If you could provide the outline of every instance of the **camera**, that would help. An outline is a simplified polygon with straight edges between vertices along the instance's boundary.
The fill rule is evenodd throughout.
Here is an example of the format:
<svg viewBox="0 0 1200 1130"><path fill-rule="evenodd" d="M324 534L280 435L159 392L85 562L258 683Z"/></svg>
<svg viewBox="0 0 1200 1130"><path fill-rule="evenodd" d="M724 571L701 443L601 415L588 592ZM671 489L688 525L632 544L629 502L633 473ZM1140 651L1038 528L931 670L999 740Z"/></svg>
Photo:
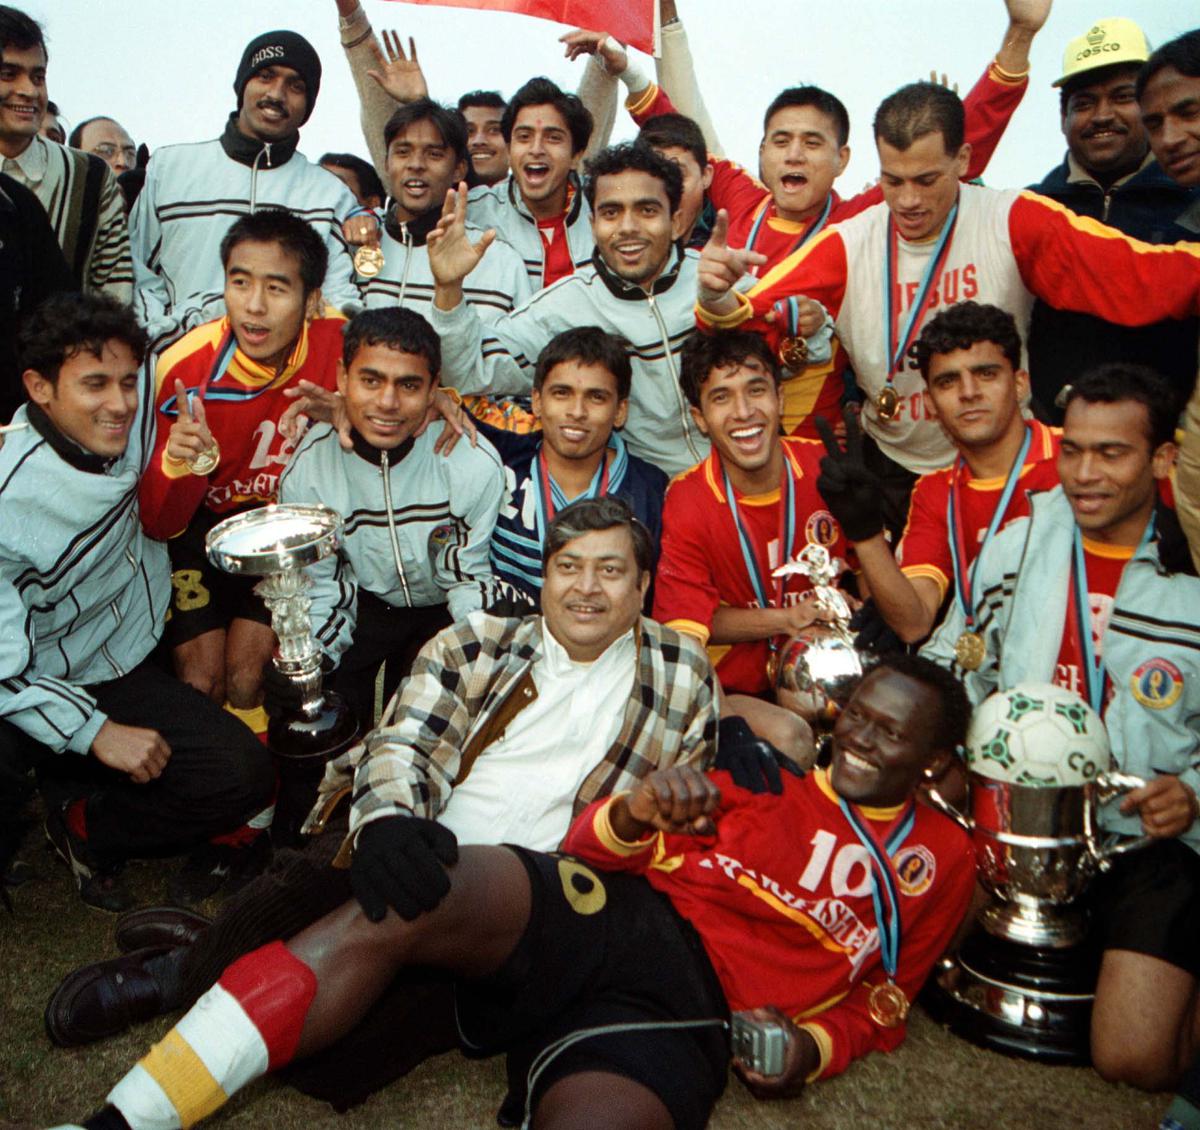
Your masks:
<svg viewBox="0 0 1200 1130"><path fill-rule="evenodd" d="M744 1012L734 1012L732 1016L731 1035L732 1054L747 1068L763 1076L775 1076L783 1073L787 1034L779 1022L759 1020Z"/></svg>

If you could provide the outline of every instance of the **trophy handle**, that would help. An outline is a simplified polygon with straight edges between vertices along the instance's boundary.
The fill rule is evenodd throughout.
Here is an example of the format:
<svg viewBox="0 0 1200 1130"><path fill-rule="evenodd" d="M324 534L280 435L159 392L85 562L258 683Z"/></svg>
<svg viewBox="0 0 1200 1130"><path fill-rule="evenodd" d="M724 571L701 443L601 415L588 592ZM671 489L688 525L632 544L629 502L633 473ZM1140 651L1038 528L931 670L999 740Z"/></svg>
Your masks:
<svg viewBox="0 0 1200 1130"><path fill-rule="evenodd" d="M951 819L971 835L974 831L974 823L970 818L961 812L941 795L934 783L924 787L923 793L934 808Z"/></svg>
<svg viewBox="0 0 1200 1130"><path fill-rule="evenodd" d="M1096 778L1097 796L1099 804L1106 804L1121 795L1138 788L1144 787L1146 783L1144 779L1136 775L1113 771L1098 774ZM1106 870L1114 857L1146 847L1152 841L1150 836L1142 836L1122 842L1115 840L1107 844L1098 846L1094 843L1089 843L1089 852L1102 870Z"/></svg>

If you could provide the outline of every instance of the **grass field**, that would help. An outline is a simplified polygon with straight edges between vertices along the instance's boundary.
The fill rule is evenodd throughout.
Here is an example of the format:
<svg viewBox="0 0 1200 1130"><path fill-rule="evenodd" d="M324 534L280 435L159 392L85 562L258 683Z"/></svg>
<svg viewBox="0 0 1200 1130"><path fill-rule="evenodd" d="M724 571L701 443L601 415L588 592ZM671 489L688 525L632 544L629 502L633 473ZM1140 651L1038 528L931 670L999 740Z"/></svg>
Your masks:
<svg viewBox="0 0 1200 1130"><path fill-rule="evenodd" d="M756 1103L733 1078L711 1124L718 1130L847 1130L866 1126L874 1130L1036 1130L1043 1127L1086 1127L1090 1130L1153 1130L1170 1099L1106 1084L1087 1069L1045 1067L980 1050L950 1035L917 1009L906 1042L895 1055L871 1055L834 1081L814 1085L803 1097L786 1103ZM15 892L16 916L0 911L0 1130L49 1126L86 1116L141 1053L171 1025L166 1018L119 1039L70 1052L51 1047L43 1032L43 1006L60 977L76 965L113 955L112 918L86 908L76 897L68 874L31 833L22 856L36 868L37 878ZM269 1080L260 1081L235 1098L210 1124L295 1130L326 1127L490 1130L505 1086L500 1062L470 1063L453 1055L437 1059L345 1116ZM133 866L135 888L147 904L162 901L170 866L159 862ZM604 1128L603 1114L598 1111L594 1126Z"/></svg>

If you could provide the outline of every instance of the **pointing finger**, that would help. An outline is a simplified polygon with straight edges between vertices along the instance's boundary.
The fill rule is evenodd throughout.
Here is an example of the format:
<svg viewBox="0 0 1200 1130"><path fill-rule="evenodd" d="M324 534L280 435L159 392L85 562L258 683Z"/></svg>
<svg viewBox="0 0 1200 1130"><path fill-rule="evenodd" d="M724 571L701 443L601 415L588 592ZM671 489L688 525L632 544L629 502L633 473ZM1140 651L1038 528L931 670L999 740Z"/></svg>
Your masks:
<svg viewBox="0 0 1200 1130"><path fill-rule="evenodd" d="M185 423L190 423L192 418L186 390L182 381L178 378L174 381L176 401L176 405L179 421Z"/></svg>

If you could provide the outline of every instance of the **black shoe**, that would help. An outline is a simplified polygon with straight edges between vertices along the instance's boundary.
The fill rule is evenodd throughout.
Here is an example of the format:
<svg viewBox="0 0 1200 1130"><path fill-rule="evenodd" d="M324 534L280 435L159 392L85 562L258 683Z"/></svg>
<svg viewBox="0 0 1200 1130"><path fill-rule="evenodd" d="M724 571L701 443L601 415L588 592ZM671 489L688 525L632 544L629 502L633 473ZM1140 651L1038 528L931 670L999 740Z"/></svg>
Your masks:
<svg viewBox="0 0 1200 1130"><path fill-rule="evenodd" d="M157 1016L164 1012L159 985L145 967L146 961L167 952L160 948L152 948L82 967L70 974L59 984L47 1005L44 1016L46 1031L52 1042L61 1047L79 1046L122 1033L135 1024Z"/></svg>
<svg viewBox="0 0 1200 1130"><path fill-rule="evenodd" d="M238 889L264 869L270 859L270 839L265 835L260 835L249 845L242 847L208 843L195 848L178 873L171 879L168 890L170 902L183 906L191 906L208 898L225 888L230 892Z"/></svg>
<svg viewBox="0 0 1200 1130"><path fill-rule="evenodd" d="M50 808L47 812L44 828L47 839L55 851L71 870L82 900L89 906L110 913L121 913L132 908L136 901L121 881L121 865L101 865L89 851L87 844L72 834L66 825L62 809Z"/></svg>
<svg viewBox="0 0 1200 1130"><path fill-rule="evenodd" d="M190 910L174 907L150 907L131 911L116 921L115 942L121 954L151 947L175 947L192 945L210 925L210 919Z"/></svg>

